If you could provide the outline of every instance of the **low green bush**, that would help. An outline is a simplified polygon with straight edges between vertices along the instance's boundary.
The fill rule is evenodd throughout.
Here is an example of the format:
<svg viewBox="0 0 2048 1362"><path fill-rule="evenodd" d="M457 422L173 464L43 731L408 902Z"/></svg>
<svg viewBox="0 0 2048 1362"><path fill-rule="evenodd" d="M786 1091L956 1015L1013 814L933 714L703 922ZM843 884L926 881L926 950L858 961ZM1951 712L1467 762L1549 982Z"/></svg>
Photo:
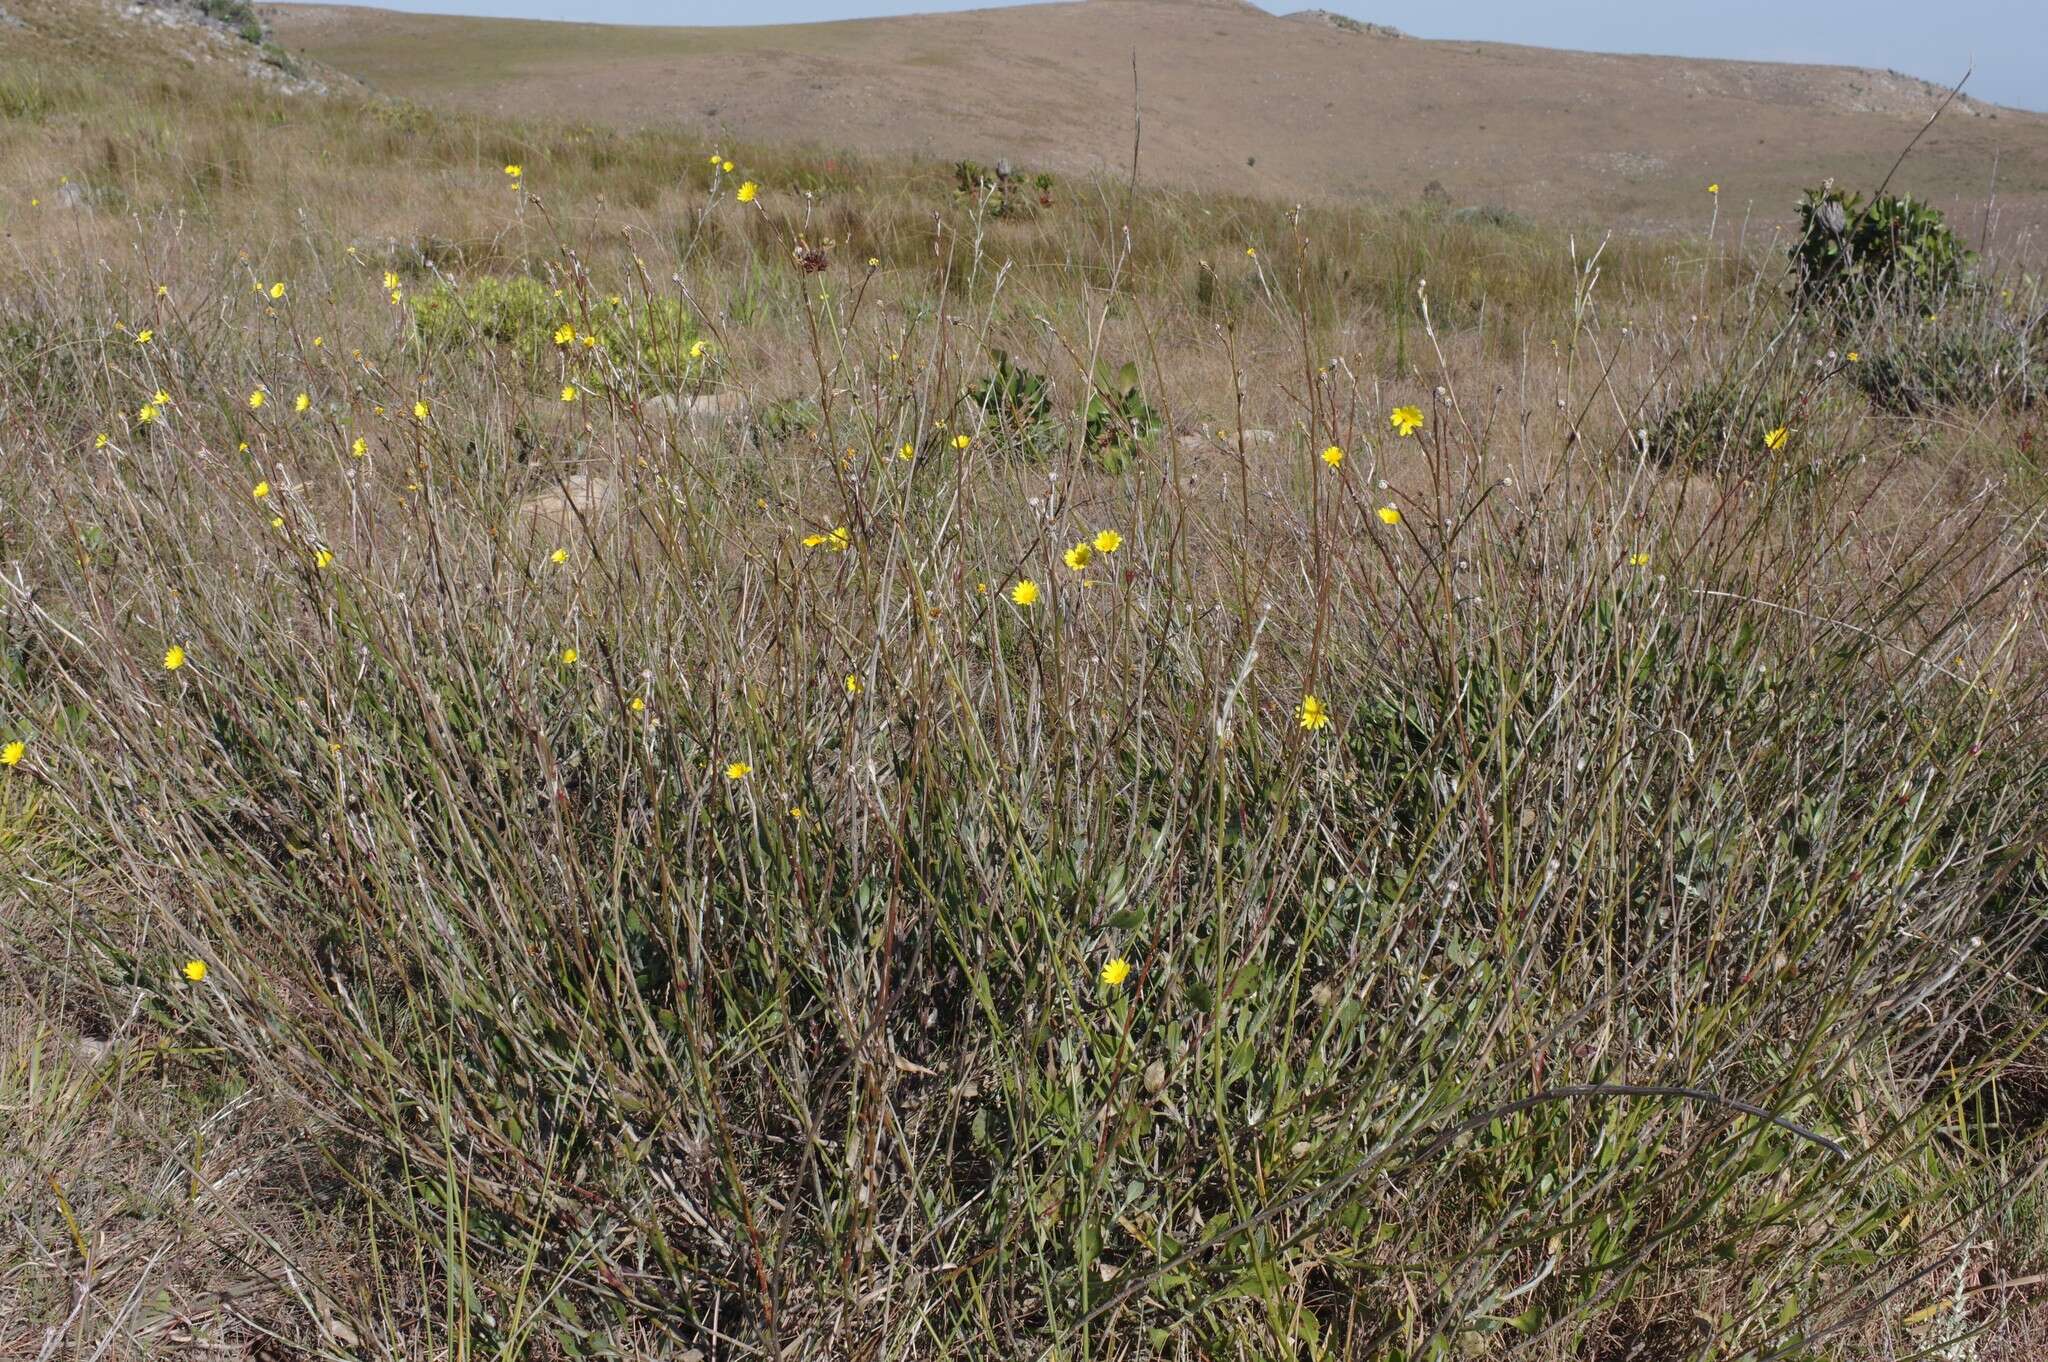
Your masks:
<svg viewBox="0 0 2048 1362"><path fill-rule="evenodd" d="M678 386L703 373L704 357L692 351L698 339L691 317L679 301L662 297L594 301L586 315L568 294L526 274L505 277L481 276L461 285L439 281L411 297L412 313L421 343L428 351L450 355L482 345L503 351L538 377L560 375L567 364L590 387L604 387L618 374L637 388Z"/></svg>

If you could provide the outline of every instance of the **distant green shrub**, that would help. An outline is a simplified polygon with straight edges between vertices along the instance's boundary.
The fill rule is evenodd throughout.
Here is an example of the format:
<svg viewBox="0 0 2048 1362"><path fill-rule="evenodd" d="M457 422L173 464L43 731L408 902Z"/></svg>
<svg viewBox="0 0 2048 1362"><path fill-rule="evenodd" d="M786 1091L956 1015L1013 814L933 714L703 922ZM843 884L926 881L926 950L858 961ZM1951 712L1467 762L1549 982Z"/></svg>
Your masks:
<svg viewBox="0 0 2048 1362"><path fill-rule="evenodd" d="M573 345L575 356L586 353L581 337L594 336L603 359L586 381L602 386L612 366L642 386L666 387L682 383L693 370L690 348L697 336L691 319L680 301L664 298L637 300L632 306L600 304L588 318L575 315L568 301L532 276L482 276L460 286L440 282L412 296L413 317L422 344L431 351L457 352L480 343L505 349L529 368L553 367L554 357ZM569 326L578 338L564 345L554 339L563 326Z"/></svg>
<svg viewBox="0 0 2048 1362"><path fill-rule="evenodd" d="M266 31L252 5L245 0L197 0L197 9L207 17L233 28L241 39L254 45L262 44Z"/></svg>
<svg viewBox="0 0 2048 1362"><path fill-rule="evenodd" d="M961 160L955 164L954 175L957 191L963 195L986 197L989 215L997 217L1027 216L1033 203L1041 207L1051 207L1052 175L1041 172L1027 179L1025 173L1013 169L1007 161L998 161L992 169L972 160Z"/></svg>
<svg viewBox="0 0 2048 1362"><path fill-rule="evenodd" d="M1098 370L1095 387L1085 410L1085 444L1103 471L1115 473L1127 470L1145 443L1162 428L1163 420L1142 394L1136 364L1127 363L1113 373L1105 367Z"/></svg>
<svg viewBox="0 0 2048 1362"><path fill-rule="evenodd" d="M1864 311L1884 306L1919 307L1968 283L1975 257L1947 225L1940 211L1912 197L1884 193L1865 204L1858 195L1826 186L1808 191L1797 208L1802 232L1789 251L1796 277L1795 286L1801 303Z"/></svg>

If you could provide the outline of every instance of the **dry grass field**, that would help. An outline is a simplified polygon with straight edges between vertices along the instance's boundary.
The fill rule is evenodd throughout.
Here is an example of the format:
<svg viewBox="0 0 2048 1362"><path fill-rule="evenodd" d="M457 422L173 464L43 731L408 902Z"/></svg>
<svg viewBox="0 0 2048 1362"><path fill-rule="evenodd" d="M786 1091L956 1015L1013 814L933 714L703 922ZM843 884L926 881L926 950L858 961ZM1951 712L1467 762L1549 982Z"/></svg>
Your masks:
<svg viewBox="0 0 2048 1362"><path fill-rule="evenodd" d="M1390 38L1267 13L1235 0L1085 0L1081 2L771 28L638 28L415 15L333 6L265 5L281 44L345 70L388 94L472 112L518 117L543 109L592 124L937 159L1009 160L1069 176L1126 175L1132 153L1132 59L1137 58L1141 179L1166 187L1294 201L1410 204L1433 182L1457 205L1491 205L1578 228L1702 232L1714 211L1706 186L1720 184L1722 221L1776 227L1802 188L1825 177L1874 187L1944 92L1895 73L1844 68L1589 54L1500 45ZM2048 223L2048 116L1961 99L1929 136L1897 185L1960 212L1976 234L1994 193L1999 241Z"/></svg>
<svg viewBox="0 0 2048 1362"><path fill-rule="evenodd" d="M1606 235L1404 194L1289 198L1168 178L1081 174L1018 151L1050 184L954 175L959 155L700 137L509 93L408 104L191 16L72 0L9 0L0 42L0 1043L0 1358L1699 1359L2014 1362L2041 1355L2048 1248L2048 830L2044 298L2033 260L2006 245L1945 266L1931 225L1824 288L1792 268L1790 214ZM1788 136L1784 184L1819 183Z"/></svg>

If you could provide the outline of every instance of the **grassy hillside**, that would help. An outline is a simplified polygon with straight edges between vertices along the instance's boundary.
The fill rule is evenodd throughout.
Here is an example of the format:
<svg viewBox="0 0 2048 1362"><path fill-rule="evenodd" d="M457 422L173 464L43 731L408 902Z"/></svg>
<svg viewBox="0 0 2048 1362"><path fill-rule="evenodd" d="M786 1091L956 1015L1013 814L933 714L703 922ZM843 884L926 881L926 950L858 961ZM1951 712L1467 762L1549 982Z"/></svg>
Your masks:
<svg viewBox="0 0 2048 1362"><path fill-rule="evenodd" d="M0 712L0 894L0 1353L36 1356L1362 1358L2030 1358L2041 1348L2047 790L2038 281L1992 257L1923 287L1902 276L1798 299L1785 256L1730 227L1606 242L1436 202L1310 206L1087 179L960 185L947 165L394 104L313 63L282 83L226 35L66 0L8 0L26 23L0 51Z"/></svg>
<svg viewBox="0 0 2048 1362"><path fill-rule="evenodd" d="M1088 0L1076 3L781 27L638 28L416 15L327 6L265 6L280 42L402 97L506 117L542 108L613 126L956 160L1009 160L1066 175L1126 174L1133 148L1133 61L1137 64L1141 176L1164 186L1292 200L1412 204L1432 183L1456 205L1490 204L1582 228L1701 231L1716 208L1706 186L1721 185L1721 215L1766 233L1782 227L1799 190L1825 176L1875 186L1944 93L1894 72L1597 54L1392 37L1275 17L1246 4L1182 0ZM2048 222L2048 117L1962 100L1928 137L1897 185L1964 213L1975 231L1994 193L2007 236Z"/></svg>

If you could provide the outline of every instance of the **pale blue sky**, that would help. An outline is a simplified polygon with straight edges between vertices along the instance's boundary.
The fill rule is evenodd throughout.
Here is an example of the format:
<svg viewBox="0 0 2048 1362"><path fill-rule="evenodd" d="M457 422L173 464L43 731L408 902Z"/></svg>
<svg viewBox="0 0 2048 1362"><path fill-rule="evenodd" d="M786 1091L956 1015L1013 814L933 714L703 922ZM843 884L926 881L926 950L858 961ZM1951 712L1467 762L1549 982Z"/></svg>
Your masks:
<svg viewBox="0 0 2048 1362"><path fill-rule="evenodd" d="M1418 36L1488 40L1592 50L1835 63L1895 69L1942 84L1953 83L1975 59L1976 72L1966 89L1979 98L2048 111L2048 0L1461 0L1261 0L1262 7L1278 12L1316 6L1395 26ZM385 0L385 7L418 11L651 24L763 24L986 7L990 0Z"/></svg>

